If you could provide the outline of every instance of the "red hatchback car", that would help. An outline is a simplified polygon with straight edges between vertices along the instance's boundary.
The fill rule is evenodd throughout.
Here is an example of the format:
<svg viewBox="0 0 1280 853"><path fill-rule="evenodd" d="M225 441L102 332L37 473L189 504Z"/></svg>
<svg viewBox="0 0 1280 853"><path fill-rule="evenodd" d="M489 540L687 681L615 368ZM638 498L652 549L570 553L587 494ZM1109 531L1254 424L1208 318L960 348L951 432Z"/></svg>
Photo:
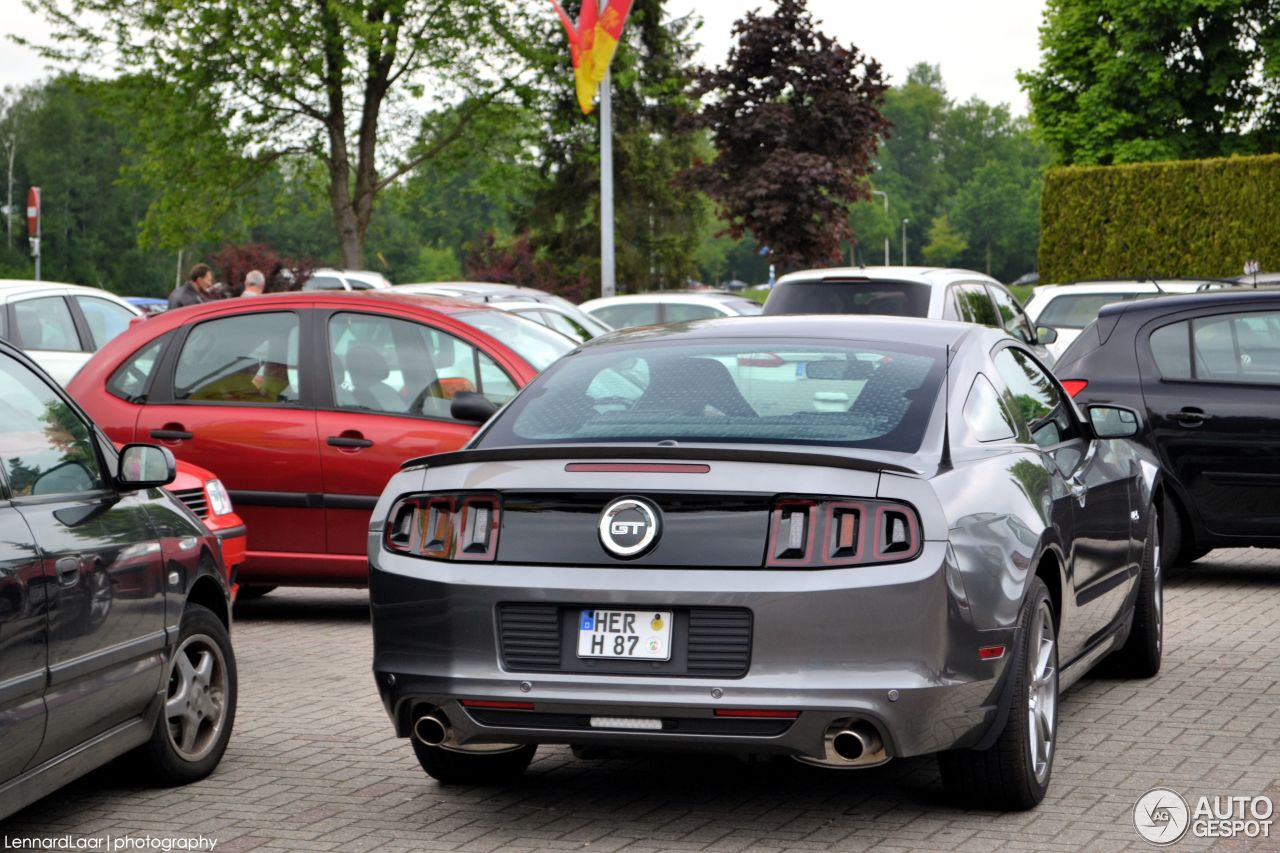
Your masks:
<svg viewBox="0 0 1280 853"><path fill-rule="evenodd" d="M98 352L77 374L67 389L116 442L153 441L169 447L177 457L217 471L250 532L248 557L239 575L242 599L282 584L364 586L367 582L366 539L370 513L391 474L408 458L459 449L478 426L451 416L452 397L460 391L474 392L499 406L574 344L537 324L485 306L438 297L367 291L291 293L220 301L167 312L131 327Z"/></svg>

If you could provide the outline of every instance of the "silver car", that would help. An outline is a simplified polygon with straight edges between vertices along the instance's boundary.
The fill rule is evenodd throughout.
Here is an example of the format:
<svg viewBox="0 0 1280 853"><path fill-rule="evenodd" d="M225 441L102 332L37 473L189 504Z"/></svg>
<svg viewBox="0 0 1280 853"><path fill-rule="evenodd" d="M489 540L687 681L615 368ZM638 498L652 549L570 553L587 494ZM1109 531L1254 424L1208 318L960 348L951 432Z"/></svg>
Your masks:
<svg viewBox="0 0 1280 853"><path fill-rule="evenodd" d="M1157 468L1132 441L1138 416L1128 409L1095 405L1083 416L1027 346L994 329L952 322L880 317L808 316L712 320L620 333L586 344L549 368L486 424L465 450L409 461L390 481L373 514L369 543L375 678L396 733L409 738L424 770L440 782L494 782L524 771L538 744L647 749L698 749L789 757L830 768L870 767L900 757L939 752L944 785L957 799L986 809L1029 809L1045 796L1056 746L1058 693L1103 659L1119 674L1150 678L1160 667L1162 628ZM455 414L484 419L482 401L455 401Z"/></svg>

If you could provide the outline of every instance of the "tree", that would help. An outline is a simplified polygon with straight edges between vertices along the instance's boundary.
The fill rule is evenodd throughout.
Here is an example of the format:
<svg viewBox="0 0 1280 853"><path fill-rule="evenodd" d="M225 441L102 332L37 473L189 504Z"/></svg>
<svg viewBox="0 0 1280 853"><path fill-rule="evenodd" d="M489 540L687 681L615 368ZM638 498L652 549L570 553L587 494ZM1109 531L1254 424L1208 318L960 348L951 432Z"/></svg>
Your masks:
<svg viewBox="0 0 1280 853"><path fill-rule="evenodd" d="M700 71L692 94L707 100L695 122L711 131L717 157L690 170L687 183L705 191L719 207L732 235L740 238L747 230L783 264L808 265L828 263L840 257L840 243L853 237L846 217L849 204L870 197L866 182L879 141L890 126L880 111L885 89L879 64L816 30L805 0L780 0L772 17L751 12L732 29L738 40L723 68Z"/></svg>
<svg viewBox="0 0 1280 853"><path fill-rule="evenodd" d="M953 229L947 216L943 215L934 218L929 230L928 242L922 251L925 264L933 266L951 266L968 248L967 240Z"/></svg>
<svg viewBox="0 0 1280 853"><path fill-rule="evenodd" d="M513 4L468 0L30 0L55 26L55 44L41 48L48 58L99 62L112 56L115 70L135 84L124 107L137 117L146 141L140 148L140 170L165 192L156 210L170 218L152 229L165 242L180 244L193 233L203 237L232 200L243 196L283 158L305 158L323 165L330 213L343 266L362 266L366 234L378 194L455 143L478 114L516 87L523 63ZM429 90L436 101L470 104L424 137L413 133L418 115L412 102Z"/></svg>
<svg viewBox="0 0 1280 853"><path fill-rule="evenodd" d="M1032 103L1033 117L1041 135L1062 164L1107 164L1169 159L1190 159L1280 150L1280 0L1048 0L1040 38L1042 54L1040 69L1019 75Z"/></svg>

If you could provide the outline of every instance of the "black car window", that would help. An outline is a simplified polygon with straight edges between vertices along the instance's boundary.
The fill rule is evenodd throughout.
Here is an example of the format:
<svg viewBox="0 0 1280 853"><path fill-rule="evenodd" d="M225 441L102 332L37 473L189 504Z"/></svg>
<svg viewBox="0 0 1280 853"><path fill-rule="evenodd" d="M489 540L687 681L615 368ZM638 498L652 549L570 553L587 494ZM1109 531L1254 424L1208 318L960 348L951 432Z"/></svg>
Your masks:
<svg viewBox="0 0 1280 853"><path fill-rule="evenodd" d="M51 296L17 301L13 303L16 330L24 349L43 351L82 351L82 346L69 308L62 296Z"/></svg>
<svg viewBox="0 0 1280 853"><path fill-rule="evenodd" d="M12 358L0 355L0 455L7 475L11 495L16 498L88 492L104 488L105 483L98 457L93 444L91 428L51 387L30 370Z"/></svg>
<svg viewBox="0 0 1280 853"><path fill-rule="evenodd" d="M330 276L313 276L307 280L302 289L306 291L327 290L344 290L346 289L341 279Z"/></svg>
<svg viewBox="0 0 1280 853"><path fill-rule="evenodd" d="M1155 293L1140 292L1132 293L1059 294L1050 300L1035 320L1037 325L1062 329L1082 329L1097 318L1099 312L1105 305L1155 297Z"/></svg>
<svg viewBox="0 0 1280 853"><path fill-rule="evenodd" d="M924 318L928 316L932 287L921 282L858 280L854 281L795 281L776 286L770 293L764 307L764 313L770 315L797 314L837 314L902 316Z"/></svg>
<svg viewBox="0 0 1280 853"><path fill-rule="evenodd" d="M1050 378L1030 356L1010 346L996 353L994 360L997 370L1012 396L1015 412L1037 445L1048 448L1075 437L1074 421L1063 398Z"/></svg>
<svg viewBox="0 0 1280 853"><path fill-rule="evenodd" d="M149 379L157 363L161 352L169 336L166 335L139 350L115 371L107 383L107 390L115 396L131 401L136 401L145 393Z"/></svg>
<svg viewBox="0 0 1280 853"><path fill-rule="evenodd" d="M1280 384L1280 312L1251 312L1201 317L1159 328L1149 337L1151 349L1162 377L1170 379L1189 379L1214 382L1232 382L1258 384Z"/></svg>
<svg viewBox="0 0 1280 853"><path fill-rule="evenodd" d="M1035 339L1035 334L1024 312L1010 293L1002 287L987 285L1000 315L1000 326L1012 335L1026 343L1033 343Z"/></svg>
<svg viewBox="0 0 1280 853"><path fill-rule="evenodd" d="M129 327L130 322L138 315L113 302L99 297L80 295L74 297L90 329L95 351L101 348Z"/></svg>
<svg viewBox="0 0 1280 853"><path fill-rule="evenodd" d="M591 313L614 328L621 329L658 323L658 303L629 302L607 305L592 309Z"/></svg>
<svg viewBox="0 0 1280 853"><path fill-rule="evenodd" d="M957 285L955 291L962 320L966 322L991 327L1000 328L1000 324L989 296L985 287L980 284Z"/></svg>
<svg viewBox="0 0 1280 853"><path fill-rule="evenodd" d="M244 314L207 321L194 327L185 340L179 355L174 377L173 399L210 402L293 404L298 398L299 316L291 312L272 312L256 314Z"/></svg>
<svg viewBox="0 0 1280 853"><path fill-rule="evenodd" d="M856 446L906 452L917 451L941 386L943 350L899 343L815 342L767 338L747 341L687 341L588 347L565 358L540 375L486 431L480 446L577 442L660 441L667 440Z"/></svg>
<svg viewBox="0 0 1280 853"><path fill-rule="evenodd" d="M998 393L983 374L977 374L965 403L963 412L965 420L974 437L980 442L988 442L1014 438L1017 430L1015 421L1004 405Z"/></svg>

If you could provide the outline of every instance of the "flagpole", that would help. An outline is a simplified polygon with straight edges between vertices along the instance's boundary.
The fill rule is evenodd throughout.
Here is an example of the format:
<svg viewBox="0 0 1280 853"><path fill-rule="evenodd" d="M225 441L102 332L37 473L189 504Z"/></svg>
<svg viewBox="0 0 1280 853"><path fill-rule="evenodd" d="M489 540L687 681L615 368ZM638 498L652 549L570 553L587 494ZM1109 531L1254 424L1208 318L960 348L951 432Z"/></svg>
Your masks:
<svg viewBox="0 0 1280 853"><path fill-rule="evenodd" d="M600 95L600 135L601 185L600 201L601 205L601 297L610 297L616 294L616 277L614 231L614 182L612 134L611 73L606 73L601 84ZM602 12L606 4L606 0L600 0L599 4Z"/></svg>

